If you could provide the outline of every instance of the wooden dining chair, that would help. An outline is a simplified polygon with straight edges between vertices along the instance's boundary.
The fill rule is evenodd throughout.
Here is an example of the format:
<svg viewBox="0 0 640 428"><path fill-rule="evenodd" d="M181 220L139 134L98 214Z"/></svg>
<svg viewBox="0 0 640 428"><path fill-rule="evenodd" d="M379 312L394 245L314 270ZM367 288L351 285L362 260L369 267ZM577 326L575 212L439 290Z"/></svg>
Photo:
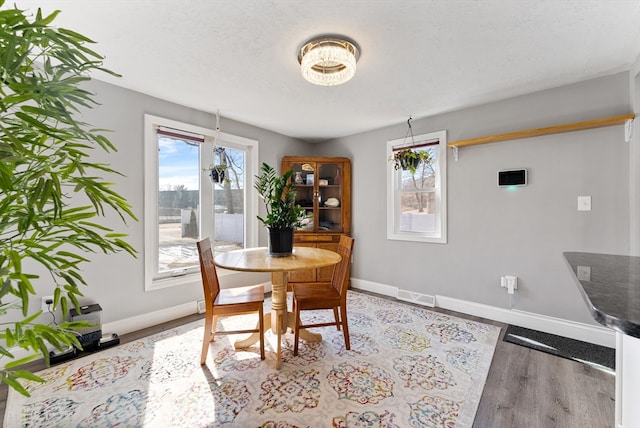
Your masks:
<svg viewBox="0 0 640 428"><path fill-rule="evenodd" d="M252 333L260 333L260 351L261 359L265 360L264 341L264 324L263 315L264 289L263 285L259 285L226 289L220 288L217 274L213 259L213 254L209 238L205 238L197 243L205 301L205 326L201 357L201 365L205 364L209 348L209 343L214 341L215 335L222 335ZM257 312L259 319L258 327L254 329L227 331L216 331L218 317L237 315Z"/></svg>
<svg viewBox="0 0 640 428"><path fill-rule="evenodd" d="M343 235L340 240L337 253L341 255L341 260L334 268L331 283L303 283L293 284L293 308L295 319L294 336L294 355L298 355L298 346L300 329L315 327L336 326L339 331L342 326L346 350L350 350L350 344L347 315L346 298L350 275L351 259L354 242L353 238ZM302 310L332 309L334 314L334 322L310 324L302 325L300 315Z"/></svg>

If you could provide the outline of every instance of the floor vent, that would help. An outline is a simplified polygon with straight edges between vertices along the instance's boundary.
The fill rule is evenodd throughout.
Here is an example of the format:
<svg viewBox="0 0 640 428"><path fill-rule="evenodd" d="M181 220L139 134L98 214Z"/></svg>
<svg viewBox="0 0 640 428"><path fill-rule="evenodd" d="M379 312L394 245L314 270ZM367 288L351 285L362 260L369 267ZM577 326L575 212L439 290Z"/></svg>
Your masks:
<svg viewBox="0 0 640 428"><path fill-rule="evenodd" d="M397 298L400 300L406 301L426 306L433 307L435 306L435 296L427 295L408 291L404 290L398 290Z"/></svg>
<svg viewBox="0 0 640 428"><path fill-rule="evenodd" d="M204 300L200 300L198 301L197 302L197 310L199 314L205 313L205 302Z"/></svg>

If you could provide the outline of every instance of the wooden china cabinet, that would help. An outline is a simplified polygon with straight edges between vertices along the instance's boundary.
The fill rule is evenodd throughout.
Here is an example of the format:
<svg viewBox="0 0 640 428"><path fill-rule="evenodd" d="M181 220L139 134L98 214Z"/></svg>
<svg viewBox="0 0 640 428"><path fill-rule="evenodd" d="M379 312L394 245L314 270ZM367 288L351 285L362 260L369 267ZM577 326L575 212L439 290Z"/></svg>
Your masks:
<svg viewBox="0 0 640 428"><path fill-rule="evenodd" d="M306 215L303 227L294 232L294 246L304 246L321 248L336 251L341 235L350 235L351 207L351 166L349 158L339 157L320 157L286 156L282 158L281 173L294 169L293 178L297 194L296 199L297 203L305 209ZM288 283L319 282L331 281L333 266L322 268L289 272Z"/></svg>

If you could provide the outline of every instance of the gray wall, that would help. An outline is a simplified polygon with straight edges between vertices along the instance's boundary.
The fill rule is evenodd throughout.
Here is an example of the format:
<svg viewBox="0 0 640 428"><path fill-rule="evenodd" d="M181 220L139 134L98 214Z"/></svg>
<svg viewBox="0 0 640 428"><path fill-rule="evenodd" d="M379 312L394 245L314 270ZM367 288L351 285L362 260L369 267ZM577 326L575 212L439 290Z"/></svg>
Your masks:
<svg viewBox="0 0 640 428"><path fill-rule="evenodd" d="M619 126L460 148L458 162L448 152L448 243L443 245L386 240L386 173L385 141L403 137L406 132L406 119L398 119L398 125L336 140L315 149L323 154L347 156L352 159L352 232L356 239L352 277L431 295L441 295L502 308L516 309L595 325L562 258L562 251L584 251L629 254L629 176L628 145L624 140L624 126ZM628 72L529 95L413 121L414 135L446 129L450 143L458 140L626 114L630 112ZM496 186L496 171L508 168L528 168L530 184L513 192ZM512 301L499 284L499 277L506 274L519 276L518 291ZM577 196L592 196L592 212L577 212Z"/></svg>
<svg viewBox="0 0 640 428"><path fill-rule="evenodd" d="M94 158L109 163L126 177L112 177L116 184L115 190L127 198L139 220L124 227L117 216L111 215L103 222L119 231L129 233L128 241L139 251L137 260L125 254L108 255L98 254L88 255L92 262L84 265L84 276L89 285L85 289L83 303L99 302L103 310L103 323L116 321L202 299L202 288L198 278L194 278L194 283L187 286L161 289L148 292L144 291L144 266L143 189L144 181L143 142L144 114L146 113L204 127L215 128L216 119L214 115L181 106L136 92L94 80L87 88L94 93L101 106L85 112L82 119L95 127L113 130L107 135L119 151L115 154L105 155L96 150ZM279 166L281 157L287 154L304 154L308 143L302 143L282 135L223 118L221 120L221 130L226 133L258 140L260 147L259 161ZM230 286L246 280L256 282L263 280L265 275L256 274L255 279L237 273L220 279L224 286ZM38 295L43 296L52 294L52 286L45 273L36 284ZM34 312L40 308L40 298L34 298L31 302L31 308ZM260 231L260 242L266 246L266 232ZM47 313L46 322L51 321Z"/></svg>
<svg viewBox="0 0 640 428"><path fill-rule="evenodd" d="M512 301L513 308L592 324L592 320L562 259L562 251L588 251L622 253L629 252L629 173L628 146L623 140L623 127L614 127L462 148L457 163L449 151L449 179L448 243L442 245L386 240L386 162L385 141L406 135L406 118L398 118L398 125L319 144L313 145L222 117L220 126L224 132L260 141L260 161L278 166L283 155L347 156L352 159L352 230L356 240L352 277L428 294L437 294L505 308L511 305L506 292L499 287L499 276L508 274L520 277L518 293ZM450 141L629 113L630 109L628 72L547 91L413 121L414 134L446 129ZM84 120L97 127L115 130L110 136L119 151L103 158L127 177L115 179L118 191L130 201L138 218L143 220L143 114L148 113L201 126L214 127L215 116L94 80L89 87L103 106L85 113ZM103 323L116 321L201 299L201 284L145 292L143 286L143 223L134 221L124 228L113 215L105 223L130 234L129 241L141 252L136 260L126 255L90 255L92 262L84 267L89 286L85 291L85 302L99 302L103 308ZM496 170L514 167L529 168L529 185L514 192L496 188ZM592 212L577 212L578 195L593 196ZM51 294L45 275L37 285L39 295ZM228 286L246 280L241 274L223 278ZM39 308L39 301L32 300L32 310ZM266 234L261 232L260 243L266 244Z"/></svg>

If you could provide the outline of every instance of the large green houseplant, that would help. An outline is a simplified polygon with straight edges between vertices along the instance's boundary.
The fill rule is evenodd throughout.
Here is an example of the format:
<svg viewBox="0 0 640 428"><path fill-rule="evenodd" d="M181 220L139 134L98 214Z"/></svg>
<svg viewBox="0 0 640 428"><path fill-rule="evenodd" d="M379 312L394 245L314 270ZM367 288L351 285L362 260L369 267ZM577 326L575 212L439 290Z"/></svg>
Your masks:
<svg viewBox="0 0 640 428"><path fill-rule="evenodd" d="M269 250L271 255L278 257L291 255L292 251L294 230L302 225L302 221L305 217L305 210L296 203L296 192L292 178L293 170L286 171L282 176L278 176L273 168L264 162L261 168L261 173L255 177L256 179L254 186L265 203L266 211L266 217L256 216L270 231Z"/></svg>
<svg viewBox="0 0 640 428"><path fill-rule="evenodd" d="M78 119L78 113L96 105L92 94L81 86L90 79L89 73L97 71L112 73L102 67L103 57L89 48L91 40L70 30L51 26L58 12L44 17L40 10L33 16L14 7L4 8L5 0L0 0L0 372L0 381L28 396L21 383L21 379L42 380L21 366L41 354L48 363L50 346L62 349L72 345L81 348L73 330L79 327L78 323L44 324L38 321L41 311L30 311L30 297L37 295L36 288L39 284L54 285L54 308L60 307L65 317L71 307L78 307L78 298L85 283L82 270L83 263L89 262L88 254L98 252L109 254L122 251L135 255L135 249L123 239L124 235L102 225L97 218L114 211L124 221L135 218L128 202L113 190L113 184L104 178L118 173L107 164L92 161L89 154L96 149L111 153L115 148L99 129L93 129ZM38 280L41 271L47 271L47 277ZM17 357L26 351L27 357Z"/></svg>

